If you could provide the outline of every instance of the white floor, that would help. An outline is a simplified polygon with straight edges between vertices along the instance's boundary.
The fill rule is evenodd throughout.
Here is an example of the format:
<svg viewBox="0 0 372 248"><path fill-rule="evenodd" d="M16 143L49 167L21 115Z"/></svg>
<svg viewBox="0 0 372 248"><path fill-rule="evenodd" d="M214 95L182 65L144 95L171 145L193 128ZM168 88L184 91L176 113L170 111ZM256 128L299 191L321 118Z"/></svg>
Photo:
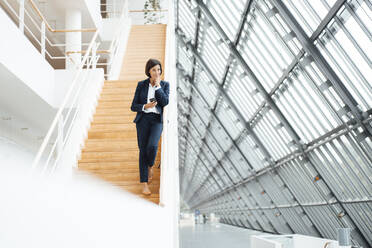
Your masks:
<svg viewBox="0 0 372 248"><path fill-rule="evenodd" d="M250 248L250 235L260 234L260 232L254 231L247 229L236 227L229 225L219 223L205 224L198 224L194 225L186 223L181 222L180 227L180 231L179 235L180 241L180 248Z"/></svg>

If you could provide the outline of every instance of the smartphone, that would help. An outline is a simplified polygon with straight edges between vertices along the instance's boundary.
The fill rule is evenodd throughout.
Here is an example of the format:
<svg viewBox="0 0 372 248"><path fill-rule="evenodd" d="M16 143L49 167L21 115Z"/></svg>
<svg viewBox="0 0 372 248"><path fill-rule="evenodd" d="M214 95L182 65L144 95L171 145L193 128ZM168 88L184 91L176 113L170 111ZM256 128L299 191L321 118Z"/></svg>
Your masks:
<svg viewBox="0 0 372 248"><path fill-rule="evenodd" d="M150 101L151 102L156 102L156 99L155 98L151 98Z"/></svg>

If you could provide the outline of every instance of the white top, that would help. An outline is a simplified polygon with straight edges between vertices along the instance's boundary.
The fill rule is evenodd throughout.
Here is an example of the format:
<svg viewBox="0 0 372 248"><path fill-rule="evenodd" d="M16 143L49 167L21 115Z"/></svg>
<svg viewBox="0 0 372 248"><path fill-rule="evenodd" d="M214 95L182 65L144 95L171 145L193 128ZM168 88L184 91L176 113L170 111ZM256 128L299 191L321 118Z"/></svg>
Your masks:
<svg viewBox="0 0 372 248"><path fill-rule="evenodd" d="M147 103L150 103L150 99L153 98L155 98L155 91L161 88L161 86L160 85L156 87L151 85L151 83L149 83L149 85L147 97ZM155 113L160 114L160 112L155 108L157 107L155 107L144 109L144 105L142 109L144 111L142 112L149 113Z"/></svg>

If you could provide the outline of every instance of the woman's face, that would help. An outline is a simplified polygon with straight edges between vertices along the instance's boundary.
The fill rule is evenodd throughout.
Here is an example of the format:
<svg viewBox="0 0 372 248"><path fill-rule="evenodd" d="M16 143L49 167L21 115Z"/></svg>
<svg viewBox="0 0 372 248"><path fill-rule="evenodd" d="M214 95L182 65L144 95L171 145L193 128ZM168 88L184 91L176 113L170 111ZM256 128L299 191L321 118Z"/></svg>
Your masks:
<svg viewBox="0 0 372 248"><path fill-rule="evenodd" d="M151 78L156 79L154 78L160 77L161 73L161 69L160 65L155 65L157 66L152 67L149 72L151 77Z"/></svg>

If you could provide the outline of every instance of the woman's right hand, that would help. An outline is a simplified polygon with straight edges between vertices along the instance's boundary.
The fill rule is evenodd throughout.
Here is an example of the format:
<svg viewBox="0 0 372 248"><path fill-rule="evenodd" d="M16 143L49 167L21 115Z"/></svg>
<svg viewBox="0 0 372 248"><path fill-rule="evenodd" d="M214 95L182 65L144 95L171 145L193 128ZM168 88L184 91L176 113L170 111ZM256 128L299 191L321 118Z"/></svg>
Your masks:
<svg viewBox="0 0 372 248"><path fill-rule="evenodd" d="M158 104L157 103L156 101L152 102L151 102L144 105L144 109L146 109L154 107Z"/></svg>

